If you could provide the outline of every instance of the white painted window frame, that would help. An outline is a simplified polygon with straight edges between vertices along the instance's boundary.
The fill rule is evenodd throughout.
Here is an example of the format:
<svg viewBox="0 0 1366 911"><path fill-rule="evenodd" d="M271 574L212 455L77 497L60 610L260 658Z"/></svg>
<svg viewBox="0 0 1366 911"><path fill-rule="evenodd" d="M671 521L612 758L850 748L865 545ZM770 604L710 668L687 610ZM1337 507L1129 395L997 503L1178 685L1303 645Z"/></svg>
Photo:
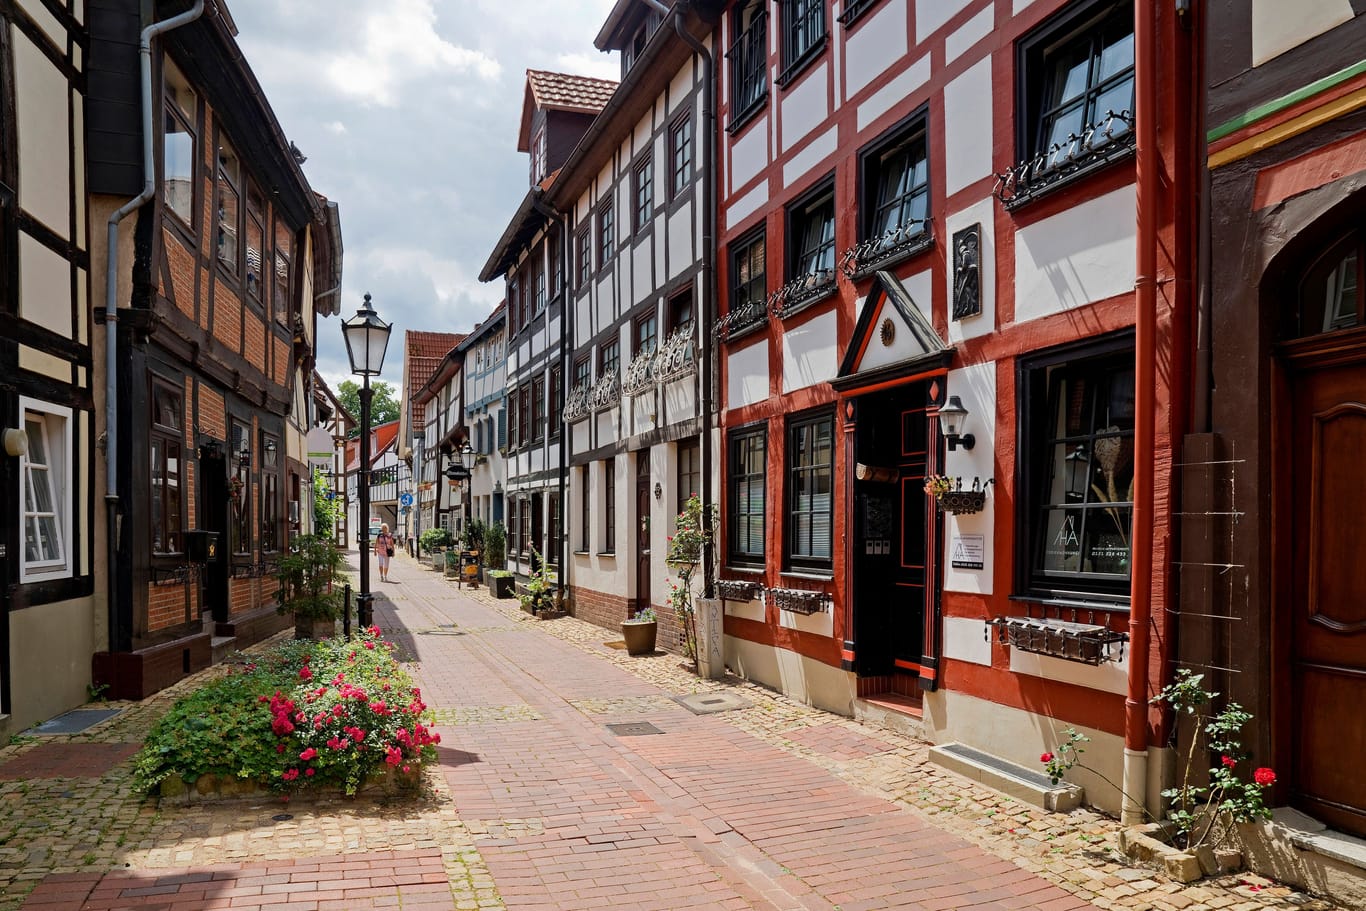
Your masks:
<svg viewBox="0 0 1366 911"><path fill-rule="evenodd" d="M72 430L73 412L71 408L21 396L19 403L21 425L27 432L30 419L37 418L41 424L48 463L43 470L46 475L55 512L54 516L61 552L60 560L30 562L22 539L20 545L20 584L40 582L73 577L73 571L73 438ZM27 449L20 458L20 475L22 487L17 505L19 526L27 534L29 484L33 481Z"/></svg>

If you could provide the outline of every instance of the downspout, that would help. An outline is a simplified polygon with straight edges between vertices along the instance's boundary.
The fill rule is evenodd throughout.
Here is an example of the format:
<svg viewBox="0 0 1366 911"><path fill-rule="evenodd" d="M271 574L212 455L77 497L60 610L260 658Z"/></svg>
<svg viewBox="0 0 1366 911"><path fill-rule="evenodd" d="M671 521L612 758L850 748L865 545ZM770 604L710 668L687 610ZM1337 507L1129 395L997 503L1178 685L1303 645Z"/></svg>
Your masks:
<svg viewBox="0 0 1366 911"><path fill-rule="evenodd" d="M1155 0L1135 0L1136 161L1135 390L1135 463L1132 536L1130 611L1130 658L1125 706L1122 823L1132 826L1143 822L1147 792L1148 704L1151 596L1153 582L1155 358L1158 176L1155 23Z"/></svg>
<svg viewBox="0 0 1366 911"><path fill-rule="evenodd" d="M106 364L105 392L106 396L106 504L108 563L108 595L109 651L116 651L123 647L125 631L120 629L116 569L120 564L118 542L119 519L118 472L118 344L117 340L118 306L118 232L121 221L155 197L155 170L154 151L155 123L153 112L151 43L153 39L200 17L204 13L205 0L196 0L190 9L166 20L148 25L140 34L140 62L144 185L141 192L113 213L108 220L105 306Z"/></svg>
<svg viewBox="0 0 1366 911"><path fill-rule="evenodd" d="M689 4L684 0L679 0L674 9L674 27L681 40L697 54L702 64L703 84L702 116L703 122L701 150L704 187L702 253L702 270L705 286L705 298L699 308L699 347L706 349L701 362L701 379L702 429L701 434L702 508L704 516L711 516L714 510L712 467L712 430L714 362L716 351L712 336L712 315L717 304L717 286L714 259L717 196L714 160L714 146L717 140L714 89L714 60L709 50L685 29L684 15ZM714 598L715 541L709 534L703 556L703 598ZM657 0L643 0L657 7Z"/></svg>
<svg viewBox="0 0 1366 911"><path fill-rule="evenodd" d="M561 424L559 456L558 505L559 514L558 569L556 576L556 590L558 603L563 605L565 596L566 580L570 567L565 517L567 486L568 452L570 444L570 430L563 418L563 407L558 417ZM559 343L560 383L560 395L564 397L564 384L570 375L568 361L568 325L571 309L568 305L567 281L562 279L559 284L561 295L561 322ZM533 198L533 208L549 221L560 223L561 244L560 269L567 272L569 252L568 244L569 230L568 217L538 195Z"/></svg>

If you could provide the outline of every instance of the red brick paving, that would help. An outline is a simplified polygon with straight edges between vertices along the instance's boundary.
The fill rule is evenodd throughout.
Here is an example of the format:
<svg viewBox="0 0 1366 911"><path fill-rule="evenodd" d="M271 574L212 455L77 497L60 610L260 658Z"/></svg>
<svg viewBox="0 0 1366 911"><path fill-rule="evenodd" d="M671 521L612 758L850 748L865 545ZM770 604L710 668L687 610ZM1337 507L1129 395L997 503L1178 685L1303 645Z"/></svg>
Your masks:
<svg viewBox="0 0 1366 911"><path fill-rule="evenodd" d="M850 733L844 726L832 723L807 727L790 735L788 739L839 761L848 761L892 750L894 746L886 741L870 736Z"/></svg>
<svg viewBox="0 0 1366 911"><path fill-rule="evenodd" d="M134 743L90 743L56 741L41 744L0 765L0 780L19 780L39 778L99 778L137 752L141 745Z"/></svg>
<svg viewBox="0 0 1366 911"><path fill-rule="evenodd" d="M220 865L188 870L151 870L47 876L30 894L22 907L27 911L217 911L360 911L364 909L395 908L449 911L455 907L439 849L399 852L377 852L340 858L334 856L247 864Z"/></svg>

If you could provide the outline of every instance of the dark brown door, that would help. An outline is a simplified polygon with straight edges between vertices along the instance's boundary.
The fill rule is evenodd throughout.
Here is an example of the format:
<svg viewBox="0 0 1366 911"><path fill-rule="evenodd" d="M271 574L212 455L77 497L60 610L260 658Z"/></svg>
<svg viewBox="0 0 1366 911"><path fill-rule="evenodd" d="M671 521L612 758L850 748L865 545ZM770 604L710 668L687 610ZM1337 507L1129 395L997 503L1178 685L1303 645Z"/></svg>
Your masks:
<svg viewBox="0 0 1366 911"><path fill-rule="evenodd" d="M1362 469L1366 443L1366 362L1295 373L1291 380L1290 474L1281 477L1289 483L1291 532L1289 572L1290 656L1291 791L1293 803L1335 828L1366 836L1366 776L1362 776L1362 757L1366 755L1366 726L1361 717L1366 701L1366 570L1362 566L1361 519L1366 513L1366 473Z"/></svg>
<svg viewBox="0 0 1366 911"><path fill-rule="evenodd" d="M636 538L637 570L636 603L639 610L651 605L651 588L650 584L651 570L650 526L651 504L650 459L649 450L643 450L638 454L637 467L636 502L637 532Z"/></svg>
<svg viewBox="0 0 1366 911"><path fill-rule="evenodd" d="M197 511L198 528L217 533L216 547L211 558L201 570L202 588L201 615L207 613L214 621L226 623L229 619L230 537L230 507L227 480L227 461L217 449L212 451L201 449L198 467L201 485Z"/></svg>

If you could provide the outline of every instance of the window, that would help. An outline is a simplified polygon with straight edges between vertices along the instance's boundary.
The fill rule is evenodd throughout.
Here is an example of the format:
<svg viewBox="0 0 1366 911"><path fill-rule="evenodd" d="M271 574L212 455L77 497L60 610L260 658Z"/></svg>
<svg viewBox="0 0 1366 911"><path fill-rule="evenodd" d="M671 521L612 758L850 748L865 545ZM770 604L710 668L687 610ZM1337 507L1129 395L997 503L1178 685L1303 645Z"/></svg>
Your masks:
<svg viewBox="0 0 1366 911"><path fill-rule="evenodd" d="M276 437L262 432L260 439L261 467L261 505L260 516L261 528L260 547L263 552L272 552L280 550L283 539L282 519L280 503L279 463L278 442Z"/></svg>
<svg viewBox="0 0 1366 911"><path fill-rule="evenodd" d="M700 444L697 439L679 441L677 445L677 498L676 511L681 513L691 496L699 495L701 475L700 462Z"/></svg>
<svg viewBox="0 0 1366 911"><path fill-rule="evenodd" d="M590 361L586 356L576 361L573 366L572 382L574 388L583 388L589 385L591 378Z"/></svg>
<svg viewBox="0 0 1366 911"><path fill-rule="evenodd" d="M1104 343L1075 346L1021 361L1020 380L1025 407L1021 412L1021 488L1029 499L1020 516L1020 535L1028 557L1020 561L1027 575L1020 581L1030 594L1045 597L1102 596L1121 601L1129 591L1130 537L1134 466L1134 367L1131 335Z"/></svg>
<svg viewBox="0 0 1366 911"><path fill-rule="evenodd" d="M865 268L879 261L916 247L917 242L926 238L929 225L929 188L925 114L917 114L912 121L862 155L863 197L861 210L864 214L863 239L871 242L871 249L859 267Z"/></svg>
<svg viewBox="0 0 1366 911"><path fill-rule="evenodd" d="M507 502L508 514L507 530L508 544L508 554L515 557L521 552L520 525L518 510L519 500L515 497L509 497Z"/></svg>
<svg viewBox="0 0 1366 911"><path fill-rule="evenodd" d="M535 284L534 315L538 315L544 311L546 304L546 278L544 265L540 256L536 256L532 265Z"/></svg>
<svg viewBox="0 0 1366 911"><path fill-rule="evenodd" d="M231 515L231 552L238 555L250 553L252 546L250 521L251 515L251 481L250 468L251 454L250 450L251 440L249 426L234 420L231 425L231 459L233 471L230 481Z"/></svg>
<svg viewBox="0 0 1366 911"><path fill-rule="evenodd" d="M523 555L529 557L533 549L537 548L539 543L533 529L533 523L540 521L536 511L539 506L539 496L530 499L525 497L521 498L520 509L520 519L521 523L520 542Z"/></svg>
<svg viewBox="0 0 1366 911"><path fill-rule="evenodd" d="M731 247L730 267L731 281L728 319L732 320L728 327L731 333L767 318L766 292L765 236L761 227L757 232L738 242Z"/></svg>
<svg viewBox="0 0 1366 911"><path fill-rule="evenodd" d="M671 170L670 199L677 198L687 187L692 180L693 168L693 130L692 111L687 111L671 125L669 139Z"/></svg>
<svg viewBox="0 0 1366 911"><path fill-rule="evenodd" d="M600 268L606 268L613 254L615 240L612 205L610 201L599 212L599 262Z"/></svg>
<svg viewBox="0 0 1366 911"><path fill-rule="evenodd" d="M551 235L547 243L549 263L549 289L550 299L554 300L560 296L563 284L562 253L560 239L557 235Z"/></svg>
<svg viewBox="0 0 1366 911"><path fill-rule="evenodd" d="M730 131L736 130L756 114L767 94L766 72L767 50L766 32L767 18L764 0L746 0L737 7L732 16L731 31L735 37L727 54L731 70Z"/></svg>
<svg viewBox="0 0 1366 911"><path fill-rule="evenodd" d="M634 344L634 355L651 354L657 349L657 327L658 319L653 307L649 312L637 317L633 324Z"/></svg>
<svg viewBox="0 0 1366 911"><path fill-rule="evenodd" d="M635 229L639 231L648 225L653 215L653 202L654 194L652 157L647 155L634 171Z"/></svg>
<svg viewBox="0 0 1366 911"><path fill-rule="evenodd" d="M290 295L290 278L292 274L291 263L294 258L294 235L282 221L275 221L275 292L272 296L272 308L275 312L275 321L282 326L290 326L290 308L294 302Z"/></svg>
<svg viewBox="0 0 1366 911"><path fill-rule="evenodd" d="M183 506L182 483L183 397L181 392L173 386L154 380L152 386L152 417L149 435L150 467L150 511L151 553L156 554L183 552L181 537Z"/></svg>
<svg viewBox="0 0 1366 911"><path fill-rule="evenodd" d="M560 553L562 546L562 524L560 495L558 491L551 491L546 496L546 500L549 522L549 535L546 544L545 562L549 565L557 567L560 563Z"/></svg>
<svg viewBox="0 0 1366 911"><path fill-rule="evenodd" d="M530 170L530 183L534 185L539 184L547 175L547 154L546 133L543 126L533 137L531 147Z"/></svg>
<svg viewBox="0 0 1366 911"><path fill-rule="evenodd" d="M729 447L728 522L728 555L731 562L737 564L762 565L765 557L766 435L763 426L731 434Z"/></svg>
<svg viewBox="0 0 1366 911"><path fill-rule="evenodd" d="M509 278L507 286L507 314L509 334L515 335L520 327L518 320L517 305L520 283L515 275Z"/></svg>
<svg viewBox="0 0 1366 911"><path fill-rule="evenodd" d="M177 68L168 60L164 62L165 102L162 174L162 189L165 205L187 228L193 226L195 198L195 183L197 98Z"/></svg>
<svg viewBox="0 0 1366 911"><path fill-rule="evenodd" d="M586 285L592 273L592 252L589 235L589 230L586 225L577 235L576 248L578 256L577 283L581 290Z"/></svg>
<svg viewBox="0 0 1366 911"><path fill-rule="evenodd" d="M518 394L516 389L512 389L507 397L508 409L508 419L507 446L509 450L516 450L520 444L520 439L518 434L519 402Z"/></svg>
<svg viewBox="0 0 1366 911"><path fill-rule="evenodd" d="M824 46L826 37L825 0L780 0L782 10L783 74L779 79L780 85L788 80Z"/></svg>
<svg viewBox="0 0 1366 911"><path fill-rule="evenodd" d="M693 290L690 286L669 299L669 332L690 330L693 322Z"/></svg>
<svg viewBox="0 0 1366 911"><path fill-rule="evenodd" d="M22 582L69 576L72 571L70 548L72 515L70 409L21 398L20 407L23 428L28 438L28 446L20 462L20 477L23 488L21 515L23 531L23 548L20 572Z"/></svg>
<svg viewBox="0 0 1366 911"><path fill-rule="evenodd" d="M561 419L564 403L564 393L562 379L562 368L557 365L550 370L549 397L549 435L551 439L558 439L560 435Z"/></svg>
<svg viewBox="0 0 1366 911"><path fill-rule="evenodd" d="M1306 272L1299 289L1298 325L1294 329L1293 335L1308 336L1363 325L1363 286L1361 271L1366 262L1362 247L1362 235L1354 233L1331 247Z"/></svg>
<svg viewBox="0 0 1366 911"><path fill-rule="evenodd" d="M218 203L216 221L216 253L218 261L234 276L238 273L239 202L240 170L240 162L235 152L226 139L220 136L220 143L217 154L217 181Z"/></svg>
<svg viewBox="0 0 1366 911"><path fill-rule="evenodd" d="M531 419L532 415L531 404L531 387L525 384L520 387L518 395L518 438L520 445L526 446L532 442L531 431Z"/></svg>
<svg viewBox="0 0 1366 911"><path fill-rule="evenodd" d="M543 375L534 378L531 385L531 404L532 442L537 443L544 441L546 418L545 379Z"/></svg>
<svg viewBox="0 0 1366 911"><path fill-rule="evenodd" d="M247 240L246 257L246 288L249 299L257 305L261 305L264 291L263 280L264 270L271 265L263 246L265 241L264 199L253 181L248 180L246 236Z"/></svg>
<svg viewBox="0 0 1366 911"><path fill-rule="evenodd" d="M615 553L616 510L615 469L615 458L609 458L603 461L604 509L604 536L603 553Z"/></svg>
<svg viewBox="0 0 1366 911"><path fill-rule="evenodd" d="M591 510L590 465L585 464L581 467L580 474L581 485L579 498L580 512L580 552L587 553L591 551Z"/></svg>
<svg viewBox="0 0 1366 911"><path fill-rule="evenodd" d="M835 251L834 215L835 211L833 186L826 186L788 210L790 244L789 259L789 279L809 278L813 286L822 287L834 281Z"/></svg>
<svg viewBox="0 0 1366 911"><path fill-rule="evenodd" d="M599 353L599 377L606 375L609 371L616 372L619 366L620 354L620 341L616 337L607 342L603 343Z"/></svg>
<svg viewBox="0 0 1366 911"><path fill-rule="evenodd" d="M847 28L851 26L880 0L846 0L838 17L838 21Z"/></svg>
<svg viewBox="0 0 1366 911"><path fill-rule="evenodd" d="M531 311L533 290L532 285L531 267L530 263L524 263L518 282L518 292L516 304L518 313L517 318L519 328L525 328L530 321L532 315Z"/></svg>
<svg viewBox="0 0 1366 911"><path fill-rule="evenodd" d="M507 414L505 409L500 408L497 413L497 446L501 449L506 449L508 444L507 437Z"/></svg>
<svg viewBox="0 0 1366 911"><path fill-rule="evenodd" d="M1027 183L1042 181L1044 186L1116 151L1127 150L1133 143L1134 75L1133 0L1117 3L1081 5L1074 14L1058 19L1022 44L1020 68L1024 75L1024 111L1021 119L1022 139L1030 165L1023 179Z"/></svg>
<svg viewBox="0 0 1366 911"><path fill-rule="evenodd" d="M829 568L832 564L832 527L834 451L833 440L833 415L827 412L816 416L793 420L788 426L787 529L787 563L794 568Z"/></svg>

